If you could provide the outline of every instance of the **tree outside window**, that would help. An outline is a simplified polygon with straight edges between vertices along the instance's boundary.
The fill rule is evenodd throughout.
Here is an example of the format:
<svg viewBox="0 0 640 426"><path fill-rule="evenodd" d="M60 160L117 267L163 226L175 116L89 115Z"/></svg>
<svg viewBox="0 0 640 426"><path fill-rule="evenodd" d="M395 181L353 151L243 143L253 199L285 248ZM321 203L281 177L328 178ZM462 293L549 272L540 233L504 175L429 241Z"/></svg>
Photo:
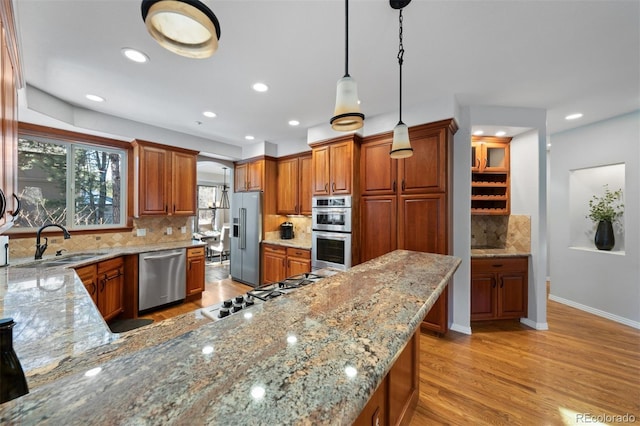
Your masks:
<svg viewBox="0 0 640 426"><path fill-rule="evenodd" d="M126 153L122 150L87 145L83 144L20 136L18 142L18 190L22 205L22 212L16 219L14 228L37 228L48 222L62 224L71 229L111 227L124 226L125 219L124 196L126 189L124 175L126 163Z"/></svg>

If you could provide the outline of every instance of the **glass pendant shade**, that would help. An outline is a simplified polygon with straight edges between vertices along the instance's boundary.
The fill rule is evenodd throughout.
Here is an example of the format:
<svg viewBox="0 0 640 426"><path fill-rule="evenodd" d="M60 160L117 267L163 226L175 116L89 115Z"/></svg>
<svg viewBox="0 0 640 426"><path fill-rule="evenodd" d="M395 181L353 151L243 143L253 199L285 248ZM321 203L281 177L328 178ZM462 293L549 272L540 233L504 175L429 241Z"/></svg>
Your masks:
<svg viewBox="0 0 640 426"><path fill-rule="evenodd" d="M331 118L330 123L333 129L339 131L349 131L363 128L364 116L360 111L358 100L357 85L354 79L347 75L338 80L337 87L336 104L333 117Z"/></svg>
<svg viewBox="0 0 640 426"><path fill-rule="evenodd" d="M161 46L179 55L192 58L206 58L212 56L217 49L220 36L220 26L216 17L210 9L198 0L144 0L141 5L142 15L149 33Z"/></svg>
<svg viewBox="0 0 640 426"><path fill-rule="evenodd" d="M409 157L413 155L413 150L410 144L409 133L407 125L400 121L395 127L393 133L393 141L390 153L390 157L397 159L405 158Z"/></svg>

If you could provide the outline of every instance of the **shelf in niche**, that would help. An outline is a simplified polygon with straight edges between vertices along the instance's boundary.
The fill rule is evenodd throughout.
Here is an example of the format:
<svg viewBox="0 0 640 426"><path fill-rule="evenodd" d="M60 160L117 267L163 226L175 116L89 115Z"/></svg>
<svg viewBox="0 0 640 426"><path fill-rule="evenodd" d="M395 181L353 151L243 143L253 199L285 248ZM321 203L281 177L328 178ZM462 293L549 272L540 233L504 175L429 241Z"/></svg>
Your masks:
<svg viewBox="0 0 640 426"><path fill-rule="evenodd" d="M589 247L569 246L569 249L577 250L582 251L586 251L593 252L602 253L610 255L624 256L626 255L625 251L613 251L599 250L596 248Z"/></svg>

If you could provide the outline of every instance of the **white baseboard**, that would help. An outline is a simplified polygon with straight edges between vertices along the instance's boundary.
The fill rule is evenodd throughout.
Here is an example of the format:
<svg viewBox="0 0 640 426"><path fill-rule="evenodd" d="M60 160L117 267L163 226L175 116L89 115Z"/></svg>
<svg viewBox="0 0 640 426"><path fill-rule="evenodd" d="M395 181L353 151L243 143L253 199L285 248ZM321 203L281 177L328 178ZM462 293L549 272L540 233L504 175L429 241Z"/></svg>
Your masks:
<svg viewBox="0 0 640 426"><path fill-rule="evenodd" d="M473 334L472 333L471 328L469 327L462 326L454 323L453 322L449 328L450 330L458 332L469 335Z"/></svg>
<svg viewBox="0 0 640 426"><path fill-rule="evenodd" d="M536 330L544 331L549 329L548 324L547 322L541 323L536 322L531 320L527 318L521 318L520 321L523 324Z"/></svg>
<svg viewBox="0 0 640 426"><path fill-rule="evenodd" d="M636 329L640 329L640 322L632 320L591 307L566 299L550 294L548 299L555 301L598 316L632 327Z"/></svg>

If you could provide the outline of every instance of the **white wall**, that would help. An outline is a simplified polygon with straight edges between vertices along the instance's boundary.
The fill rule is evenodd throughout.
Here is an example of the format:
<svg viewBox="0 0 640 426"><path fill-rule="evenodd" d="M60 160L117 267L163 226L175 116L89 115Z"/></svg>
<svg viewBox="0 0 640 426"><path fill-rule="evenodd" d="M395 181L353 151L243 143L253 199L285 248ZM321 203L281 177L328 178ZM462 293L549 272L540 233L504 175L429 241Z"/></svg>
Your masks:
<svg viewBox="0 0 640 426"><path fill-rule="evenodd" d="M550 163L551 167L549 215L551 299L556 300L640 329L640 228L639 224L640 210L640 111L635 112L556 134L551 136ZM621 163L625 164L624 193L625 209L624 252L608 252L571 247L570 224L570 173L575 170Z"/></svg>

